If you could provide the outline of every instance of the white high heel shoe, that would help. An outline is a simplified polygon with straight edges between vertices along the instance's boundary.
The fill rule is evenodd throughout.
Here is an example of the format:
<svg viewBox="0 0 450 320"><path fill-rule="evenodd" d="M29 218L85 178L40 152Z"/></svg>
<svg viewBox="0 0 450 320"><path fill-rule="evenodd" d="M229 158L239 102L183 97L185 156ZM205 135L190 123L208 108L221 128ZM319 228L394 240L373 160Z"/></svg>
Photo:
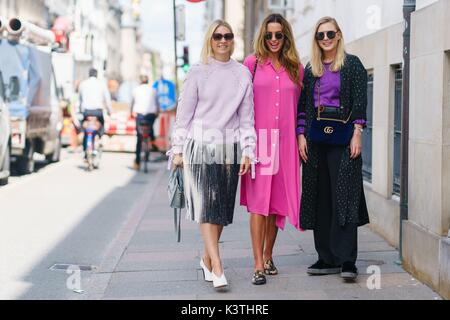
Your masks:
<svg viewBox="0 0 450 320"><path fill-rule="evenodd" d="M212 273L213 284L214 288L223 288L229 285L228 284L228 283L224 273L219 277L214 274L214 272L210 272Z"/></svg>
<svg viewBox="0 0 450 320"><path fill-rule="evenodd" d="M202 269L204 276L204 280L207 282L213 282L213 277L212 273L206 266L203 260L203 258L201 258L200 263L200 265Z"/></svg>

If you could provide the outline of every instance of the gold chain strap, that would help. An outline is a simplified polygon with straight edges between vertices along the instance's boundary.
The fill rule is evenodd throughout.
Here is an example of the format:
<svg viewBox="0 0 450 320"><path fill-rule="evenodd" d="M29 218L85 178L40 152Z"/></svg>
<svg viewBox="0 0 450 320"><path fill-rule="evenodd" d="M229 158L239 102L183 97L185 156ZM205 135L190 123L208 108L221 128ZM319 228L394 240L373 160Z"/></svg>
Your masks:
<svg viewBox="0 0 450 320"><path fill-rule="evenodd" d="M327 118L321 118L321 108L323 108L321 105L321 97L320 92L321 86L320 77L318 80L318 102L317 119L318 121L325 120L339 122L343 122L341 123L347 124L351 117L352 113L351 111L348 117L347 120L343 120Z"/></svg>

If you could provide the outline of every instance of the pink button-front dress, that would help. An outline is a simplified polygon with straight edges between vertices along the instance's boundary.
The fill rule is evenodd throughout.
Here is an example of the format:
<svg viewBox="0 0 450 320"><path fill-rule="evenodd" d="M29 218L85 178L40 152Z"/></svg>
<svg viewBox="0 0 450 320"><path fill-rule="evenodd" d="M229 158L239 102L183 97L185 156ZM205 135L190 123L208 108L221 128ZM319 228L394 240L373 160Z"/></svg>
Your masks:
<svg viewBox="0 0 450 320"><path fill-rule="evenodd" d="M296 229L300 230L299 216L300 212L300 160L298 148L296 131L297 113L297 105L302 89L290 79L288 73L283 67L277 71L269 60L262 64L258 64L254 81L255 125L258 140L256 152L259 163L256 166L256 179L252 179L249 174L243 177L241 183L241 205L247 207L248 212L268 216L273 214L277 215L277 226L284 231L287 219ZM257 57L251 55L243 62L253 74ZM300 82L303 82L304 68L300 65Z"/></svg>

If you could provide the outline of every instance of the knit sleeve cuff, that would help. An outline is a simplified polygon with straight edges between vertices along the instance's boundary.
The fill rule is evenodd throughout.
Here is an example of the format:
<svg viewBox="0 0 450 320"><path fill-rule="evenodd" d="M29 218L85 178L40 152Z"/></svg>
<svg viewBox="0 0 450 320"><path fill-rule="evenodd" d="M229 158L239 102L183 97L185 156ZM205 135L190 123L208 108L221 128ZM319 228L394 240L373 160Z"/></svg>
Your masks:
<svg viewBox="0 0 450 320"><path fill-rule="evenodd" d="M361 125L365 127L367 125L367 121L363 119L358 119L354 121L353 124Z"/></svg>
<svg viewBox="0 0 450 320"><path fill-rule="evenodd" d="M242 149L242 155L243 157L247 157L252 161L256 159L254 147L252 146L248 146Z"/></svg>

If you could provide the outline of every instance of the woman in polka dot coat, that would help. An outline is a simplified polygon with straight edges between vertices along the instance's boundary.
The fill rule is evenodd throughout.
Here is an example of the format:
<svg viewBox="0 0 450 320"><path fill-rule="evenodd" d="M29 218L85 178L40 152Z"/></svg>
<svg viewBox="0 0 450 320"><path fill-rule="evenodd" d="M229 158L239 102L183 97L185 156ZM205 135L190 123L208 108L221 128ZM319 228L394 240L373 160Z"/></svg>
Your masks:
<svg viewBox="0 0 450 320"><path fill-rule="evenodd" d="M305 70L304 87L298 106L297 131L300 154L303 162L303 170L300 225L303 230L314 230L315 247L320 260L308 269L309 275L322 275L340 273L345 280L355 280L358 273L356 266L357 254L357 227L370 223L363 188L361 151L362 147L362 131L366 124L367 90L367 72L359 58L345 52L343 35L336 20L327 16L318 21L315 29L311 59ZM310 132L313 120L317 115L319 100L320 105L340 115L346 120L349 116L354 129L350 143L346 146L315 143L311 141Z"/></svg>

